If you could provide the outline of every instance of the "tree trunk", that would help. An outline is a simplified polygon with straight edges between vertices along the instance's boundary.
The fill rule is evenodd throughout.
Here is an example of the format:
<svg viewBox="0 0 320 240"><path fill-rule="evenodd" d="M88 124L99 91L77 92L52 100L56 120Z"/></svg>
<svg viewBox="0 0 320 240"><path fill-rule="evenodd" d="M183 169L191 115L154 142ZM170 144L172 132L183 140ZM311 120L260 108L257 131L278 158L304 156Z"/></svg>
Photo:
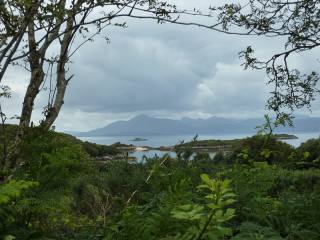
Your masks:
<svg viewBox="0 0 320 240"><path fill-rule="evenodd" d="M26 130L30 125L33 108L35 100L40 90L41 85L44 81L43 62L38 50L35 37L34 25L34 21L30 21L28 27L28 39L30 52L29 61L30 61L31 75L30 81L24 98L23 105L18 128L14 143L10 152L7 160L5 164L5 170L11 170L16 168L22 161L19 157L21 149L21 144L23 140Z"/></svg>
<svg viewBox="0 0 320 240"><path fill-rule="evenodd" d="M34 103L37 96L39 92L40 87L43 82L44 78L44 73L42 69L43 68L38 67L32 71L31 78L30 82L27 89L24 100L23 105L22 111L20 116L20 120L19 127L23 128L28 127L29 127L31 119Z"/></svg>
<svg viewBox="0 0 320 240"><path fill-rule="evenodd" d="M37 45L35 34L35 26L33 21L30 22L28 26L28 38L30 54L29 55L29 59L31 71L31 77L29 85L26 92L23 104L18 131L15 139L15 143L13 147L11 156L6 164L6 169L10 170L16 168L22 161L19 157L21 150L21 145L27 128L29 127L33 110L35 100L40 90L41 85L44 80L45 74L43 70L43 64L45 60L46 51L52 42L59 37L59 31L63 19L63 15L57 17L55 26L52 26L53 31L49 35L41 47ZM74 27L74 17L78 9L81 5L83 1L78 1L66 22L66 26L62 40L59 39L61 45L60 48L60 53L57 65L57 86L54 102L49 108L44 120L41 124L42 127L47 130L52 126L58 115L64 102L65 93L68 81L72 78L66 79L66 73L65 66L68 60L69 48L74 35L79 27ZM65 0L61 0L59 4L63 9L66 3Z"/></svg>
<svg viewBox="0 0 320 240"><path fill-rule="evenodd" d="M20 117L20 120L14 144L7 159L5 166L6 170L14 169L17 165L21 163L21 159L19 157L21 149L21 144L25 135L26 130L30 125L33 108L35 100L39 92L40 87L44 79L44 73L41 68L37 68L32 71L31 78L24 99L22 110Z"/></svg>
<svg viewBox="0 0 320 240"><path fill-rule="evenodd" d="M65 66L68 61L69 57L69 47L72 41L74 34L78 28L74 28L74 20L71 14L69 17L67 22L64 36L61 42L59 59L57 66L57 74L56 93L53 105L49 108L45 119L41 125L46 129L50 129L54 122L58 116L62 106L64 103L64 98L66 90L68 83L72 76L66 79L66 71ZM77 10L77 6L74 10L75 11Z"/></svg>
<svg viewBox="0 0 320 240"><path fill-rule="evenodd" d="M57 81L57 92L55 98L55 100L53 106L48 109L48 114L47 112L46 118L42 124L41 124L44 129L48 130L52 126L56 119L57 118L62 106L64 103L64 98L66 90L67 84L68 84L68 80L65 79L65 71L62 72L64 73L59 73L59 75Z"/></svg>

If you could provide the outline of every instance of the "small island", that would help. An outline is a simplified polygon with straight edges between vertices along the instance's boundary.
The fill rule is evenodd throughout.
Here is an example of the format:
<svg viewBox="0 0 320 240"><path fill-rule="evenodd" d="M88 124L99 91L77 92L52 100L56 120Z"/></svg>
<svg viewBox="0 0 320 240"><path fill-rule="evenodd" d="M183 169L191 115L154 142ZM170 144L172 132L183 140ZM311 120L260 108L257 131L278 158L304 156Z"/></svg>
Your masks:
<svg viewBox="0 0 320 240"><path fill-rule="evenodd" d="M241 139L235 139L221 140L217 139L203 140L199 140L192 142L186 142L181 144L170 146L151 147L146 145L141 147L145 151L156 150L168 152L166 151L174 151L188 148L194 150L192 151L196 151L215 152L222 151L226 152L231 151L241 146L248 138L243 138ZM141 151L140 147L138 147L132 144L123 144L119 142L112 145L111 146L115 147L117 150L122 151L134 152L135 151ZM294 135L290 134L273 134L272 137L279 141L284 140L294 139L298 139L298 137ZM137 137L135 138L128 141L147 141L147 139Z"/></svg>
<svg viewBox="0 0 320 240"><path fill-rule="evenodd" d="M294 139L298 139L298 137L294 135L290 134L274 134L274 137L279 140L283 140Z"/></svg>
<svg viewBox="0 0 320 240"><path fill-rule="evenodd" d="M128 141L147 141L148 139L137 137L135 138Z"/></svg>

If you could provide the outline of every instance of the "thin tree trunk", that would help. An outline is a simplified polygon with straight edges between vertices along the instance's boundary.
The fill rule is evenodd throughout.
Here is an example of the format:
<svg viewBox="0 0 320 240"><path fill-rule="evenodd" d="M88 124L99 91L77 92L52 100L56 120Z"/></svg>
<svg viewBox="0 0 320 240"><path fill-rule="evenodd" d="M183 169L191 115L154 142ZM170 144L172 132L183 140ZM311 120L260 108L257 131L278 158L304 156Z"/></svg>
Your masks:
<svg viewBox="0 0 320 240"><path fill-rule="evenodd" d="M45 119L42 124L45 129L49 129L53 124L58 116L62 106L64 103L64 98L66 90L68 83L73 76L67 79L66 78L66 71L65 67L69 57L69 47L72 41L74 34L77 30L77 28L74 29L74 20L72 16L69 16L68 20L66 24L65 34L61 42L60 53L57 68L57 74L56 93L53 105L49 107L48 112ZM77 10L77 6L74 10L75 11Z"/></svg>
<svg viewBox="0 0 320 240"><path fill-rule="evenodd" d="M14 169L23 161L19 158L21 150L21 144L25 135L26 130L30 125L33 108L35 100L39 92L40 87L43 82L45 75L43 71L43 62L38 50L35 37L34 24L33 20L30 20L28 27L28 37L30 53L29 59L30 63L31 72L31 76L30 80L24 99L18 128L14 143L11 150L8 158L5 164L5 169L8 170Z"/></svg>
<svg viewBox="0 0 320 240"><path fill-rule="evenodd" d="M0 105L0 111L1 117L0 115L1 123L1 131L0 138L2 142L3 150L3 156L1 160L0 158L0 165L1 169L2 169L6 161L7 157L7 143L6 128L5 124L6 118L3 114L1 104Z"/></svg>
<svg viewBox="0 0 320 240"><path fill-rule="evenodd" d="M62 106L64 103L64 98L68 82L69 81L65 79L65 73L63 72L64 73L60 73L57 82L57 92L56 94L54 103L52 107L50 107L46 116L46 118L42 124L42 127L47 130L50 129L53 124L58 116Z"/></svg>
<svg viewBox="0 0 320 240"><path fill-rule="evenodd" d="M35 100L40 90L41 84L43 83L45 75L43 69L43 64L45 60L46 51L52 42L58 37L61 24L63 17L59 16L56 20L56 27L53 26L54 31L50 34L41 47L37 46L34 27L35 27L33 20L29 23L28 27L29 55L29 59L31 71L31 79L25 95L22 111L20 117L19 129L15 139L15 143L10 157L6 164L6 169L15 169L22 161L19 157L21 150L21 145L25 136L26 129L29 127L33 110ZM64 102L65 93L68 81L72 78L66 79L66 73L65 66L68 60L69 48L75 32L77 31L79 27L74 28L74 17L75 13L81 5L83 1L78 1L70 15L66 23L66 26L60 48L60 54L57 67L57 89L55 98L52 106L48 106L49 108L44 121L40 124L43 128L48 130L52 126L58 115ZM61 8L65 6L66 2L65 0L61 0L60 4Z"/></svg>
<svg viewBox="0 0 320 240"><path fill-rule="evenodd" d="M21 149L21 144L25 135L25 133L30 124L35 100L39 92L40 87L44 79L44 73L41 68L37 68L32 71L30 82L27 89L24 100L18 128L14 143L6 162L5 167L6 170L13 169L22 162L19 157Z"/></svg>
<svg viewBox="0 0 320 240"><path fill-rule="evenodd" d="M24 100L23 105L22 111L20 116L20 120L19 127L26 128L24 127L29 127L31 120L32 113L35 100L39 92L40 87L43 82L44 78L44 73L42 69L43 68L38 67L32 71L31 78L30 82L27 89Z"/></svg>

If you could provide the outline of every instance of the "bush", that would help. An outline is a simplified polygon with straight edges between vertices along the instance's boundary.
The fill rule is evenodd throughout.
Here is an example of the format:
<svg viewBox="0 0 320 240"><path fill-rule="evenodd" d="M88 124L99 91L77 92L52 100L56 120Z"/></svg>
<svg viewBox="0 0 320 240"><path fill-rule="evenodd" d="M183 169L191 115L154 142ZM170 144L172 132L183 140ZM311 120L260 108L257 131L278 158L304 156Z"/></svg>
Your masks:
<svg viewBox="0 0 320 240"><path fill-rule="evenodd" d="M82 144L85 150L90 156L95 157L101 157L107 155L116 155L120 153L120 152L116 147L112 146L101 145L85 141L83 144Z"/></svg>
<svg viewBox="0 0 320 240"><path fill-rule="evenodd" d="M129 162L124 160L97 163L87 154L101 154L99 145L85 143L87 150L80 140L68 135L51 132L43 132L35 128L28 135L22 147L22 155L24 162L8 184L0 185L0 207L0 236L21 239L130 239L189 239L193 238L210 239L262 239L313 240L320 239L320 198L320 170L313 169L301 170L284 168L286 162L294 160L292 147L272 139L268 142L261 135L249 138L233 153L226 155L218 152L212 161L207 154L197 154L181 152L180 158L172 158L168 155L158 158L147 159L144 163ZM22 183L34 183L31 190ZM226 164L225 158L232 164Z"/></svg>
<svg viewBox="0 0 320 240"><path fill-rule="evenodd" d="M256 162L266 161L270 164L277 164L287 163L289 155L295 150L292 146L286 143L279 141L272 137L267 140L265 136L255 135L255 136L247 138L242 142L240 146L231 153L228 158L228 162L233 162L236 160L241 163L247 163L250 161L258 161Z"/></svg>
<svg viewBox="0 0 320 240"><path fill-rule="evenodd" d="M318 139L310 139L300 145L297 149L298 156L299 158L298 160L302 161L311 162L320 163L320 138L316 138Z"/></svg>

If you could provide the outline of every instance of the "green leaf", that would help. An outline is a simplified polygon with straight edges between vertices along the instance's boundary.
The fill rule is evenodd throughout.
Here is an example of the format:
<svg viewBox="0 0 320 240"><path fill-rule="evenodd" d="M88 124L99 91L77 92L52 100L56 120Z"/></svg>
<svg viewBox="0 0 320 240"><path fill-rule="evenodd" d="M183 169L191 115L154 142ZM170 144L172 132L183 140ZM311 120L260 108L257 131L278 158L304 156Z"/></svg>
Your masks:
<svg viewBox="0 0 320 240"><path fill-rule="evenodd" d="M15 240L16 238L14 236L10 235L6 235L3 239L4 240Z"/></svg>
<svg viewBox="0 0 320 240"><path fill-rule="evenodd" d="M203 206L194 204L195 205L188 204L187 205L183 205L176 208L171 211L172 217L179 219L186 220L196 220L200 219L203 215L204 206L203 208Z"/></svg>
<svg viewBox="0 0 320 240"><path fill-rule="evenodd" d="M303 153L303 158L306 159L308 159L310 156L310 152L306 151Z"/></svg>
<svg viewBox="0 0 320 240"><path fill-rule="evenodd" d="M200 176L203 182L207 184L207 185L211 185L212 183L212 181L207 174L201 174Z"/></svg>
<svg viewBox="0 0 320 240"><path fill-rule="evenodd" d="M36 182L27 181L19 180L21 181L11 180L10 182L0 185L0 205L8 203L11 199L18 197L21 195L22 191L38 185L38 183Z"/></svg>

